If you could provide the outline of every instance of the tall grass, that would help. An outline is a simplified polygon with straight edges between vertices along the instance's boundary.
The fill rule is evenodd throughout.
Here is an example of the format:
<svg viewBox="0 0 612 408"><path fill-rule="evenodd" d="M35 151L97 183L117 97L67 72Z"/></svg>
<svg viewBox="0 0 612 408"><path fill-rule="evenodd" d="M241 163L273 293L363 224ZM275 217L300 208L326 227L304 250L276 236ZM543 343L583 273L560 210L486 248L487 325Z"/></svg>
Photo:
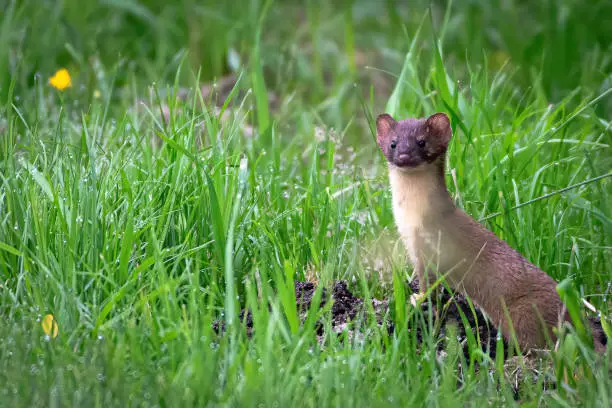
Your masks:
<svg viewBox="0 0 612 408"><path fill-rule="evenodd" d="M574 1L548 2L548 8L520 1L440 5L355 1L333 4L314 1L305 5L250 1L239 5L188 1L181 4L155 1L39 2L9 2L0 21L0 96L0 401L7 406L68 405L173 405L320 406L517 404L608 406L610 401L609 353L599 362L581 338L570 333L559 350L543 360L537 377L526 372L518 394L500 359L493 360L471 339L468 360L451 334L439 340L429 317L410 309L404 283L411 273L394 229L384 163L373 140L371 118L386 108L401 118L445 111L452 117L454 136L449 154L448 183L456 202L559 281L569 277L574 288L609 320L611 280L610 133L610 31L597 20L608 9L605 1L587 8ZM317 339L316 320L329 329L329 305L322 310L312 307L303 325L295 308L294 281L317 278L323 287L333 279L346 279L361 297L392 297L391 316L399 327L420 327L425 338L418 348L415 331L397 330L391 335L372 321L356 322L360 336L339 337L328 329ZM240 79L220 109L193 89L232 71ZM47 78L62 65L73 73L73 87L61 93L47 85ZM60 327L55 339L42 331L41 319L51 313ZM238 317L241 307L252 310L253 334L249 339ZM224 322L225 336L212 331L216 320ZM179 86L192 88L185 100L178 97ZM439 341L444 345L446 358L435 351ZM558 386L545 387L554 378Z"/></svg>

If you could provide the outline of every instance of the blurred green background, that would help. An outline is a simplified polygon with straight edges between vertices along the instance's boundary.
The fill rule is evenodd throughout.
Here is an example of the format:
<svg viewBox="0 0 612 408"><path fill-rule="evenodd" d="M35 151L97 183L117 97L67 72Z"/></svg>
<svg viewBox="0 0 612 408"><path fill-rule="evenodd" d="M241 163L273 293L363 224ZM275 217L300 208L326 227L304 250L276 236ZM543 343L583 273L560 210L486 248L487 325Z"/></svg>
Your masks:
<svg viewBox="0 0 612 408"><path fill-rule="evenodd" d="M507 62L519 68L516 80L524 86L540 86L551 101L557 101L575 88L581 87L585 93L607 87L612 67L610 49L612 42L612 26L608 20L612 7L609 1L548 0L540 1L503 0L446 2L377 0L283 2L245 1L159 1L111 0L91 1L5 0L0 37L2 95L6 96L6 90L12 78L16 80L17 89L28 89L38 75L49 76L62 65L78 75L81 84L92 85L95 81L94 61L109 70L119 64L124 68L117 71L116 86L126 85L130 74L143 83L173 81L180 60L185 54L189 66L196 71L200 68L202 81L210 81L249 63L255 43L257 29L262 19L260 60L266 73L267 85L274 89L295 89L308 94L315 102L325 98L329 91L325 85L335 84L338 78L355 80L369 74L364 65L397 72L403 61L397 56L406 52L418 25L430 18L425 14L429 8L435 27L440 27L446 10L450 10L444 33L437 33L444 41L445 63L459 80L465 79L465 65L475 68L487 62L493 71ZM425 41L419 45L419 53L432 53L432 41ZM423 25L424 38L433 38L429 22Z"/></svg>

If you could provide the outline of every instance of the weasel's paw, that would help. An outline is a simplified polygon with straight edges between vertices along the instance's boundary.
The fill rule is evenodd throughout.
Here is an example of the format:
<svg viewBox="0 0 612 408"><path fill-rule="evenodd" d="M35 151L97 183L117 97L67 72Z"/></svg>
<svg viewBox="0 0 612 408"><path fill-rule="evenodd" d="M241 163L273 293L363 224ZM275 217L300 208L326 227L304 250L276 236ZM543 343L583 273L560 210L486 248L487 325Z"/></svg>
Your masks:
<svg viewBox="0 0 612 408"><path fill-rule="evenodd" d="M425 293L415 293L410 296L410 302L413 307L417 307L425 298Z"/></svg>

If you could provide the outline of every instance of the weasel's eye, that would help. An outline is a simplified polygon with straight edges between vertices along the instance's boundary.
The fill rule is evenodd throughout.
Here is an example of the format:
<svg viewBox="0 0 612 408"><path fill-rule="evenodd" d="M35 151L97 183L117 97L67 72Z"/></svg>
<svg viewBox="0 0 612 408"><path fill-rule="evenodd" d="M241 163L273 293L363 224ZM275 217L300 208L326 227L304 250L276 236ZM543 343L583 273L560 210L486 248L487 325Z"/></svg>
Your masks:
<svg viewBox="0 0 612 408"><path fill-rule="evenodd" d="M417 140L417 145L421 148L423 148L424 147L426 143L425 140Z"/></svg>
<svg viewBox="0 0 612 408"><path fill-rule="evenodd" d="M395 149L397 145L397 142L394 140L392 140L390 146L393 149Z"/></svg>

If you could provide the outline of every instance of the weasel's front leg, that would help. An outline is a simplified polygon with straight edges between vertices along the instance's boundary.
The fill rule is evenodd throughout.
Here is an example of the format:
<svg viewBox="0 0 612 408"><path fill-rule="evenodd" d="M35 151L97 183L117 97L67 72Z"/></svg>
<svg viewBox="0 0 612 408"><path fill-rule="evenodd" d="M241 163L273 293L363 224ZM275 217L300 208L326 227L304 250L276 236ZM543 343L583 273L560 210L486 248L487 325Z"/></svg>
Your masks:
<svg viewBox="0 0 612 408"><path fill-rule="evenodd" d="M419 281L419 293L412 294L410 298L410 302L412 306L416 307L424 300L427 289L429 285L428 278L423 262L419 259L415 264L414 267L417 277Z"/></svg>

